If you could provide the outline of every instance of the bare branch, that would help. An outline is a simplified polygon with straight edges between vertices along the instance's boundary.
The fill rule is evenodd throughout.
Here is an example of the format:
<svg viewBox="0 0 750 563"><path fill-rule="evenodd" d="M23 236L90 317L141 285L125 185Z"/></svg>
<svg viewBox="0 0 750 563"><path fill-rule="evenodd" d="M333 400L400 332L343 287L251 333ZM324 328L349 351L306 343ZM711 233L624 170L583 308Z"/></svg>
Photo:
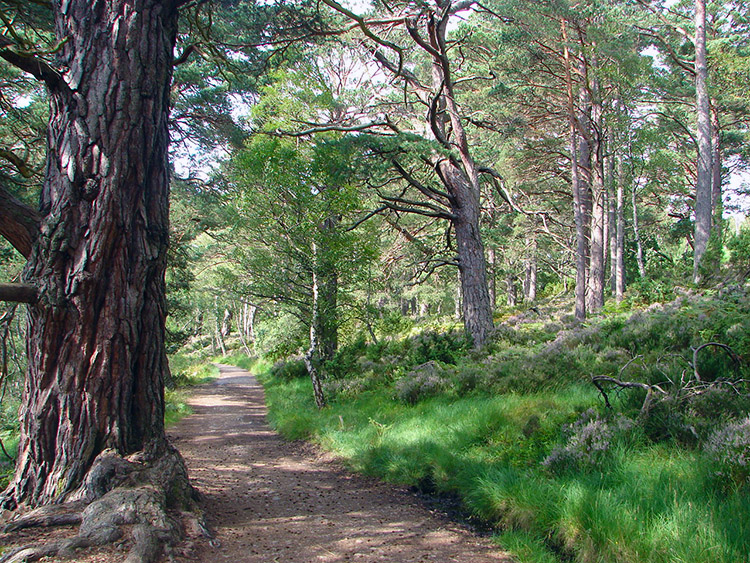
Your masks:
<svg viewBox="0 0 750 563"><path fill-rule="evenodd" d="M428 198L439 202L444 205L453 205L455 200L447 193L430 186L426 186L420 182L409 173L396 159L392 159L391 162L403 179L407 181L411 186L415 188Z"/></svg>
<svg viewBox="0 0 750 563"><path fill-rule="evenodd" d="M484 76L478 75L468 76L460 78L454 80L454 86L460 84L464 82L468 82L478 80L482 80L489 81L496 80L497 76L494 71L490 70L490 76Z"/></svg>
<svg viewBox="0 0 750 563"><path fill-rule="evenodd" d="M404 205L399 205L398 202L384 201L383 204L393 211L416 214L423 216L450 220L454 220L455 216L447 212L440 211L436 212L432 211L428 211L414 207L407 207Z"/></svg>
<svg viewBox="0 0 750 563"><path fill-rule="evenodd" d="M349 232L355 229L376 215L380 214L388 209L388 207L384 205L374 210L369 212L364 216L356 221L350 226L344 229L345 232Z"/></svg>
<svg viewBox="0 0 750 563"><path fill-rule="evenodd" d="M441 217L450 220L455 219L455 216L445 209L429 202L423 202L406 199L401 196L389 196L381 195L384 205L390 206L391 203L395 204L411 206L416 208L427 209L433 212L435 217Z"/></svg>
<svg viewBox="0 0 750 563"><path fill-rule="evenodd" d="M379 50L374 50L373 55L378 62L389 71L396 76L404 79L406 83L425 94L426 96L430 90L421 83L414 74L404 68L401 64L396 65L391 61Z"/></svg>
<svg viewBox="0 0 750 563"><path fill-rule="evenodd" d="M197 44L191 44L183 50L183 52L173 61L172 65L176 67L187 62L192 54L195 53L202 54Z"/></svg>
<svg viewBox="0 0 750 563"><path fill-rule="evenodd" d="M406 285L413 287L423 285L432 275L439 268L446 266L450 266L459 267L459 264L457 260L431 259L422 262L421 270L417 274L413 280Z"/></svg>
<svg viewBox="0 0 750 563"><path fill-rule="evenodd" d="M334 0L322 0L322 2L355 22L362 31L364 35L379 45L390 49L397 53L399 58L398 68L400 73L403 67L403 49L399 46L387 40L381 38L371 31L369 21L349 10Z"/></svg>
<svg viewBox="0 0 750 563"><path fill-rule="evenodd" d="M29 167L27 162L9 150L0 148L0 157L11 163L24 178L30 178L35 174Z"/></svg>
<svg viewBox="0 0 750 563"><path fill-rule="evenodd" d="M401 225L389 215L385 215L384 217L387 223L401 234L407 241L411 243L423 254L429 258L432 254L429 249L425 246L423 242L416 237L409 231Z"/></svg>
<svg viewBox="0 0 750 563"><path fill-rule="evenodd" d="M448 11L449 15L454 15L459 12L470 9L472 7L480 4L475 0L463 0L458 2L452 3Z"/></svg>
<svg viewBox="0 0 750 563"><path fill-rule="evenodd" d="M2 185L0 185L0 235L7 239L24 257L29 258L33 245L38 235L41 219L40 215L33 209L16 198Z"/></svg>
<svg viewBox="0 0 750 563"><path fill-rule="evenodd" d="M19 283L13 283L11 284L0 284L0 301L19 303L35 303L38 299L38 289L34 285Z"/></svg>
<svg viewBox="0 0 750 563"><path fill-rule="evenodd" d="M18 52L13 49L14 45L6 38L0 46L0 57L16 67L30 74L39 80L45 82L50 89L57 90L69 90L68 85L64 81L61 73L40 57L33 54Z"/></svg>
<svg viewBox="0 0 750 563"><path fill-rule="evenodd" d="M504 178L498 172L491 168L487 167L483 167L478 170L480 174L484 174L489 176L498 193L509 206L515 211L527 215L534 215L534 213L528 212L523 209L514 202L511 195L504 186Z"/></svg>
<svg viewBox="0 0 750 563"><path fill-rule="evenodd" d="M301 131L286 131L278 130L268 134L279 136L301 137L308 136L313 134L331 131L344 132L355 132L366 131L378 127L390 127L390 123L386 120L381 122L375 122L358 125L346 125L340 124L320 125ZM387 133L373 133L383 135Z"/></svg>
<svg viewBox="0 0 750 563"><path fill-rule="evenodd" d="M448 140L445 136L438 122L439 106L445 83L446 82L442 81L437 93L431 97L428 115L431 129L436 139L446 148L450 149L451 146Z"/></svg>
<svg viewBox="0 0 750 563"><path fill-rule="evenodd" d="M592 376L592 382L600 392L604 398L607 408L611 408L607 393L604 389L602 383L610 383L622 388L634 388L646 390L646 396L640 412L641 416L647 413L651 402L653 393L657 392L662 395L668 395L659 385L651 385L639 382L624 381L608 376Z"/></svg>
<svg viewBox="0 0 750 563"><path fill-rule="evenodd" d="M653 14L667 27L672 29L693 43L695 38L683 27L672 22L661 12L644 0L636 0L640 5L644 7ZM670 10L669 12L674 14L676 13Z"/></svg>
<svg viewBox="0 0 750 563"><path fill-rule="evenodd" d="M739 376L739 369L741 362L739 355L730 347L726 344L715 342L709 342L693 348L693 359L692 363L694 379L699 382L702 382L698 369L698 353L702 350L708 347L714 347L719 348L725 351L733 362L737 373Z"/></svg>

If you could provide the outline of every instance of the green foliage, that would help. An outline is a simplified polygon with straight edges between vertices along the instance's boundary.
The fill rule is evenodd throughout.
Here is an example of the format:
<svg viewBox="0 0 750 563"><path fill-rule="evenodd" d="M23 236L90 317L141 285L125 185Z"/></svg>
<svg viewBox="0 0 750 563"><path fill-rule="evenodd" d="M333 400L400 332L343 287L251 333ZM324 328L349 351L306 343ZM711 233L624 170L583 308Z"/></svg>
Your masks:
<svg viewBox="0 0 750 563"><path fill-rule="evenodd" d="M273 321L260 324L257 330L256 346L261 355L272 361L277 361L295 354L304 347L306 339L309 335L309 329L295 316L287 313L278 315Z"/></svg>
<svg viewBox="0 0 750 563"><path fill-rule="evenodd" d="M291 381L295 379L303 378L309 376L307 369L303 360L289 360L275 363L271 369L270 372L272 376L282 381Z"/></svg>
<svg viewBox="0 0 750 563"><path fill-rule="evenodd" d="M412 405L426 398L434 396L443 393L450 388L450 380L446 374L446 370L437 362L433 360L423 364L413 369L407 373L395 383L395 387L396 395L398 399Z"/></svg>
<svg viewBox="0 0 750 563"><path fill-rule="evenodd" d="M677 381L692 357L691 347L710 340L728 342L742 358L748 358L747 330L748 298L744 292L726 292L721 295L686 295L673 302L633 313L620 312L583 326L563 331L561 322L518 323L515 329L502 328L488 349L478 352L462 346L460 335L426 334L368 344L361 338L342 348L330 368L337 378L326 383L335 391L331 405L320 412L313 408L308 379L263 375L273 425L287 437L313 439L343 458L354 469L433 493L460 497L464 510L499 530L498 543L518 556L541 562L571 561L735 563L750 551L747 469L750 452L747 432L750 396L727 387L709 388L692 399L657 402L643 418L638 415L644 396L635 391L612 396L614 411L605 410L597 390L588 383L589 375L601 373L668 386L669 377ZM734 365L718 353L699 362L700 372L717 380L737 376ZM747 377L747 363L742 363L740 375ZM449 363L435 357L449 352Z"/></svg>
<svg viewBox="0 0 750 563"><path fill-rule="evenodd" d="M727 247L730 253L729 266L731 270L740 280L744 280L750 272L750 225L745 225L738 233L731 235L727 243Z"/></svg>

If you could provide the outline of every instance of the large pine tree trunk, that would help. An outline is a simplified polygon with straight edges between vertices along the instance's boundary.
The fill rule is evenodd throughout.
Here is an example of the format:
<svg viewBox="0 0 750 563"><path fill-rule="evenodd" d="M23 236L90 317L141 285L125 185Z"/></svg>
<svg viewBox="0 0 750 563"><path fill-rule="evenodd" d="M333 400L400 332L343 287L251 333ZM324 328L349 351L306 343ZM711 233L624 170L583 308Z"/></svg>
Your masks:
<svg viewBox="0 0 750 563"><path fill-rule="evenodd" d="M496 252L494 247L490 247L487 252L488 258L488 288L490 296L490 301L493 311L496 306L497 300L497 274L496 269L497 259Z"/></svg>
<svg viewBox="0 0 750 563"><path fill-rule="evenodd" d="M607 177L608 195L607 199L608 227L608 233L607 238L609 246L608 258L609 260L610 282L611 294L616 295L617 280L617 193L617 177L616 165L620 157L613 154L608 158L607 173Z"/></svg>
<svg viewBox="0 0 750 563"><path fill-rule="evenodd" d="M587 309L588 313L600 311L604 304L605 262L605 241L604 234L605 212L605 197L603 151L602 140L600 133L602 125L601 112L601 106L596 100L592 105L593 109L591 137L590 168L591 172L590 193L590 249L587 301Z"/></svg>
<svg viewBox="0 0 750 563"><path fill-rule="evenodd" d="M51 89L47 168L41 199L42 229L26 270L26 280L40 288L40 301L29 308L28 374L23 402L21 436L15 478L7 492L19 503L36 505L62 499L77 489L97 455L108 447L124 455L165 442L163 382L169 371L164 347L166 250L168 238L168 170L167 161L169 93L177 17L173 2L153 0L70 1L53 3L58 40L65 40L59 57L67 85Z"/></svg>
<svg viewBox="0 0 750 563"><path fill-rule="evenodd" d="M712 233L716 236L718 240L722 240L723 236L723 199L721 145L721 133L718 110L716 108L716 102L714 99L711 114L712 178Z"/></svg>
<svg viewBox="0 0 750 563"><path fill-rule="evenodd" d="M562 19L561 28L563 41L566 81L570 143L571 185L573 198L576 239L575 264L576 277L575 290L575 318L580 321L586 320L586 286L587 264L587 240L585 228L586 206L584 194L584 189L579 168L578 151L579 146L578 135L578 123L575 112L571 60L568 44L567 23Z"/></svg>
<svg viewBox="0 0 750 563"><path fill-rule="evenodd" d="M587 267L587 240L585 228L585 205L577 162L577 154L576 150L577 142L575 129L571 128L571 171L574 211L574 217L576 237L575 268L576 272L575 295L575 318L580 321L586 320L586 289Z"/></svg>
<svg viewBox="0 0 750 563"><path fill-rule="evenodd" d="M696 92L697 132L696 137L698 146L695 209L694 260L693 278L695 283L699 283L701 279L700 270L700 264L707 247L711 229L712 209L712 171L711 126L710 108L707 81L708 77L706 43L706 0L695 0L695 76Z"/></svg>
<svg viewBox="0 0 750 563"><path fill-rule="evenodd" d="M462 309L464 324L476 347L483 346L493 329L492 306L487 281L484 251L479 229L478 201L476 209L468 213L462 213L454 223L458 253L462 301Z"/></svg>
<svg viewBox="0 0 750 563"><path fill-rule="evenodd" d="M456 203L451 210L454 217L452 221L455 233L458 257L463 319L466 330L476 347L481 347L494 329L491 300L487 280L486 263L483 244L480 231L480 204L478 180L474 182L467 178L465 173L446 160L440 166L445 183Z"/></svg>
<svg viewBox="0 0 750 563"><path fill-rule="evenodd" d="M614 263L615 269L615 294L616 300L619 304L623 299L625 290L625 264L624 260L625 246L624 196L625 182L626 178L625 173L623 156L620 154L617 158L617 187L615 213L616 234L615 257Z"/></svg>

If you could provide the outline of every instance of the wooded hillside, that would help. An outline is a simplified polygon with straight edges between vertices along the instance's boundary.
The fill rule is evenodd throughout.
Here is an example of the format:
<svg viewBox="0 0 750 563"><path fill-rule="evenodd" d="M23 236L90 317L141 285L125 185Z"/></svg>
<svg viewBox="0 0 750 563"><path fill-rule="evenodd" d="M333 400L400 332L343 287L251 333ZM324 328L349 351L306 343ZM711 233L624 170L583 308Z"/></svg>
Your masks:
<svg viewBox="0 0 750 563"><path fill-rule="evenodd" d="M167 517L167 491L177 491L183 515L197 512L182 460L165 438L165 390L184 383L184 363L238 351L278 364L282 380L300 372L310 379L317 413L369 389L385 389L407 405L435 395L447 401L476 394L553 393L555 381L592 391L549 423L545 409L523 435L540 445L527 456L555 471L552 455L577 456L549 437L563 425L610 425L616 397L631 397L621 413L649 440L704 450L722 432L746 432L747 280L750 273L750 142L750 4L730 2L638 0L533 3L504 0L256 2L249 0L0 1L0 301L0 437L8 481L0 506L11 509L99 502L127 482L149 490L149 508ZM143 546L177 540L179 527L142 523L144 508L133 522L145 525ZM105 542L108 533L96 527L74 541ZM553 542L565 557L600 557ZM733 397L708 406L700 401L716 393ZM746 487L747 475L738 469L731 486ZM598 399L603 412L580 418ZM157 556L158 548L143 547L143 561ZM582 440L579 427L569 427L569 440Z"/></svg>

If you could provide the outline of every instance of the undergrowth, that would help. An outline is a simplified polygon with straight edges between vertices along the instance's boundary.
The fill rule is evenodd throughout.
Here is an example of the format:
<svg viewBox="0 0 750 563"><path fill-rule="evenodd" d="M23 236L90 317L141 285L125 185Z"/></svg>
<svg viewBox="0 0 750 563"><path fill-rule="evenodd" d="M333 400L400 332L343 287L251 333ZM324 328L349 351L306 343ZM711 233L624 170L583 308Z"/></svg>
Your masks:
<svg viewBox="0 0 750 563"><path fill-rule="evenodd" d="M204 383L218 377L218 368L213 364L199 358L194 358L181 354L174 354L169 357L172 382L165 390L165 425L168 427L174 424L184 417L193 413L186 401L190 395L190 387Z"/></svg>
<svg viewBox="0 0 750 563"><path fill-rule="evenodd" d="M501 326L494 342L481 352L471 351L458 333L428 334L370 345L361 340L344 349L328 364L326 387L331 406L319 411L315 408L310 383L298 363L254 366L265 386L272 424L289 439L312 439L344 459L353 469L427 492L460 498L466 513L489 524L497 533L497 542L523 562L732 563L746 562L750 553L750 445L748 390L741 379L747 379L750 356L750 302L745 294L683 298L639 312L616 311L580 327L564 321L528 318ZM596 374L663 386L669 398L642 412L643 394L638 390L611 390L609 410L590 380ZM692 370L693 348L710 340L725 343L738 355L739 364L719 350L706 350L697 367L703 381L728 383L691 396L677 393Z"/></svg>

